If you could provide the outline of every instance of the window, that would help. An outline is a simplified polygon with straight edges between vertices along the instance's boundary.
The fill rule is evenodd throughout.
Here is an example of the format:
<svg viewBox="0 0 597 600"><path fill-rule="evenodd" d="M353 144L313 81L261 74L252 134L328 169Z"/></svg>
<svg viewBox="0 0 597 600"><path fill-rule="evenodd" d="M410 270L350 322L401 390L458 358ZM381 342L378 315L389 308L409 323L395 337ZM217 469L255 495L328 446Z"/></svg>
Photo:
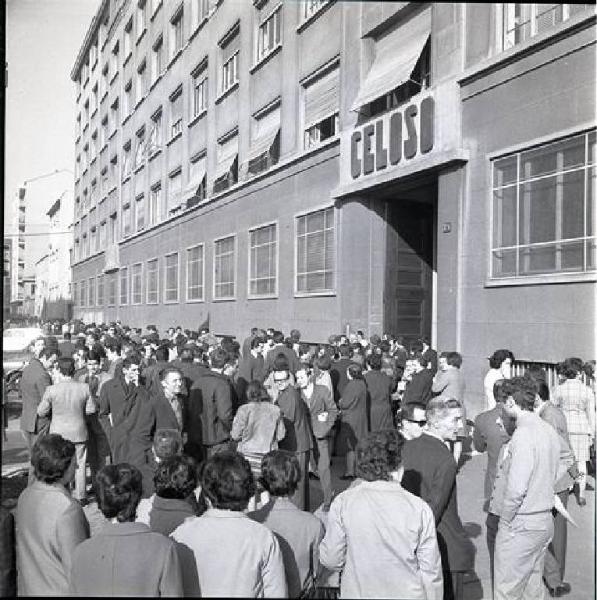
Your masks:
<svg viewBox="0 0 597 600"><path fill-rule="evenodd" d="M114 46L111 55L111 66L110 70L112 73L112 79L114 79L118 72L119 48L119 42L117 41Z"/></svg>
<svg viewBox="0 0 597 600"><path fill-rule="evenodd" d="M90 116L89 99L87 99L84 105L85 124L84 129L86 129L89 123Z"/></svg>
<svg viewBox="0 0 597 600"><path fill-rule="evenodd" d="M97 82L93 88L92 87L91 106L91 113L94 114L98 108L99 104L98 86Z"/></svg>
<svg viewBox="0 0 597 600"><path fill-rule="evenodd" d="M134 103L133 91L132 86L132 80L129 80L125 86L124 91L124 104L123 109L125 118L131 114L133 109Z"/></svg>
<svg viewBox="0 0 597 600"><path fill-rule="evenodd" d="M131 144L130 140L125 143L123 147L123 153L122 176L122 180L126 179L131 173Z"/></svg>
<svg viewBox="0 0 597 600"><path fill-rule="evenodd" d="M296 241L296 293L313 293L334 291L335 252L334 229L334 209L331 207L298 217L296 221L297 234Z"/></svg>
<svg viewBox="0 0 597 600"><path fill-rule="evenodd" d="M148 260L146 266L146 304L158 304L158 271L159 273L158 264L158 259Z"/></svg>
<svg viewBox="0 0 597 600"><path fill-rule="evenodd" d="M94 253L99 251L99 237L98 233L99 233L96 227L95 227L91 229L90 234L90 250L93 254Z"/></svg>
<svg viewBox="0 0 597 600"><path fill-rule="evenodd" d="M161 5L163 0L151 0L151 16L153 17Z"/></svg>
<svg viewBox="0 0 597 600"><path fill-rule="evenodd" d="M100 146L102 149L106 146L108 139L108 115L106 114L102 120L101 124L100 133Z"/></svg>
<svg viewBox="0 0 597 600"><path fill-rule="evenodd" d="M145 227L145 198L143 194L137 196L135 203L135 209L136 227L136 231L142 231Z"/></svg>
<svg viewBox="0 0 597 600"><path fill-rule="evenodd" d="M239 47L240 39L238 22L220 43L221 53L221 62L222 66L221 71L220 94L224 93L238 83L239 78L238 69Z"/></svg>
<svg viewBox="0 0 597 600"><path fill-rule="evenodd" d="M82 248L83 258L87 258L89 256L90 252L89 235L88 237L87 233L83 235L82 246Z"/></svg>
<svg viewBox="0 0 597 600"><path fill-rule="evenodd" d="M182 85L170 97L170 140L182 132Z"/></svg>
<svg viewBox="0 0 597 600"><path fill-rule="evenodd" d="M81 114L80 112L77 116L76 121L76 135L78 138L81 134L82 129L81 128Z"/></svg>
<svg viewBox="0 0 597 600"><path fill-rule="evenodd" d="M194 72L192 76L193 86L193 116L195 117L207 110L207 62L204 61L201 67Z"/></svg>
<svg viewBox="0 0 597 600"><path fill-rule="evenodd" d="M146 62L144 59L140 64L137 70L136 85L136 97L138 103L144 98L147 90L147 75Z"/></svg>
<svg viewBox="0 0 597 600"><path fill-rule="evenodd" d="M308 149L319 144L325 140L338 134L339 86L339 70L336 68L304 88L304 148Z"/></svg>
<svg viewBox="0 0 597 600"><path fill-rule="evenodd" d="M127 202L122 208L122 233L123 237L129 236L132 232L132 224L131 205Z"/></svg>
<svg viewBox="0 0 597 600"><path fill-rule="evenodd" d="M235 240L234 235L226 238L214 241L214 299L223 299L234 298L235 292Z"/></svg>
<svg viewBox="0 0 597 600"><path fill-rule="evenodd" d="M109 66L106 62L102 70L102 74L100 80L100 97L103 99L106 94L108 90L109 70Z"/></svg>
<svg viewBox="0 0 597 600"><path fill-rule="evenodd" d="M99 245L100 249L106 247L107 243L107 223L108 222L104 221L100 224L99 231Z"/></svg>
<svg viewBox="0 0 597 600"><path fill-rule="evenodd" d="M128 267L124 267L120 269L120 305L128 305Z"/></svg>
<svg viewBox="0 0 597 600"><path fill-rule="evenodd" d="M278 162L279 156L280 106L278 102L278 106L270 110L264 114L260 114L258 118L253 119L252 128L251 145L248 156L248 172L254 174L261 172L269 168Z"/></svg>
<svg viewBox="0 0 597 600"><path fill-rule="evenodd" d="M118 155L116 154L111 157L110 161L109 174L109 186L110 190L115 189L117 185L118 175Z"/></svg>
<svg viewBox="0 0 597 600"><path fill-rule="evenodd" d="M88 281L88 306L90 307L94 307L95 305L95 277L91 277Z"/></svg>
<svg viewBox="0 0 597 600"><path fill-rule="evenodd" d="M161 74L164 68L163 61L163 38L161 34L153 45L152 50L151 77L152 84L156 81Z"/></svg>
<svg viewBox="0 0 597 600"><path fill-rule="evenodd" d="M507 278L549 274L580 273L596 270L596 233L594 228L596 163L595 130L498 159L492 162L493 178L491 263L491 277L496 278Z"/></svg>
<svg viewBox="0 0 597 600"><path fill-rule="evenodd" d="M179 268L178 263L178 253L171 253L173 254L166 255L164 265L164 303L174 302L178 302L178 272Z"/></svg>
<svg viewBox="0 0 597 600"><path fill-rule="evenodd" d="M567 20L576 13L582 12L593 5L587 4L541 4L505 3L503 7L503 49L506 50L535 36Z"/></svg>
<svg viewBox="0 0 597 600"><path fill-rule="evenodd" d="M187 301L200 301L204 300L204 246L201 244L187 250Z"/></svg>
<svg viewBox="0 0 597 600"><path fill-rule="evenodd" d="M84 307L87 306L87 282L86 280L82 280L79 285L80 295L80 306Z"/></svg>
<svg viewBox="0 0 597 600"><path fill-rule="evenodd" d="M180 208L181 195L182 191L182 170L179 168L174 172L169 175L168 198L168 214L171 214Z"/></svg>
<svg viewBox="0 0 597 600"><path fill-rule="evenodd" d="M131 304L141 304L143 296L142 295L142 263L137 263L131 267Z"/></svg>
<svg viewBox="0 0 597 600"><path fill-rule="evenodd" d="M207 190L206 189L206 151L201 151L203 152L191 158L189 165L189 186L194 192L193 196L187 200L187 208L196 204L205 199Z"/></svg>
<svg viewBox="0 0 597 600"><path fill-rule="evenodd" d="M120 120L119 105L119 101L117 97L113 103L112 102L111 109L111 122L112 126L111 129L110 136L116 132Z"/></svg>
<svg viewBox="0 0 597 600"><path fill-rule="evenodd" d="M115 306L116 302L117 288L117 277L116 273L111 273L108 277L108 306Z"/></svg>
<svg viewBox="0 0 597 600"><path fill-rule="evenodd" d="M101 308L104 304L104 276L101 274L97 276L97 306Z"/></svg>
<svg viewBox="0 0 597 600"><path fill-rule="evenodd" d="M218 150L217 157L218 161L215 175L214 188L214 193L222 191L226 189L238 181L238 136L234 135L218 143Z"/></svg>
<svg viewBox="0 0 597 600"><path fill-rule="evenodd" d="M152 123L151 130L149 136L147 152L149 157L153 156L157 151L161 150L162 142L162 113L161 108L151 117Z"/></svg>
<svg viewBox="0 0 597 600"><path fill-rule="evenodd" d="M112 244L116 242L117 240L118 220L117 213L110 215L109 224L109 243Z"/></svg>
<svg viewBox="0 0 597 600"><path fill-rule="evenodd" d="M276 224L272 224L249 231L249 296L270 296L277 294L277 228Z"/></svg>
<svg viewBox="0 0 597 600"><path fill-rule="evenodd" d="M137 131L136 136L136 147L134 163L134 168L137 169L143 166L145 161L146 153L145 130L144 126Z"/></svg>
<svg viewBox="0 0 597 600"><path fill-rule="evenodd" d="M260 62L263 59L279 46L281 41L281 5L278 5L273 12L269 13L263 20L262 18L258 28L257 35L256 62Z"/></svg>
<svg viewBox="0 0 597 600"><path fill-rule="evenodd" d="M209 0L191 0L191 26L192 30L196 29L203 20L206 19L209 13Z"/></svg>
<svg viewBox="0 0 597 600"><path fill-rule="evenodd" d="M170 58L172 59L178 52L182 50L183 42L183 10L181 5L181 7L170 20Z"/></svg>
<svg viewBox="0 0 597 600"><path fill-rule="evenodd" d="M90 154L92 161L96 158L98 152L97 143L97 136L98 134L96 129L91 136L91 141Z"/></svg>
<svg viewBox="0 0 597 600"><path fill-rule="evenodd" d="M158 223L160 219L161 205L161 184L157 184L157 185L151 188L149 198L149 208L148 213L149 224L152 225Z"/></svg>
<svg viewBox="0 0 597 600"><path fill-rule="evenodd" d="M147 16L146 1L144 0L140 0L137 7L136 16L137 40L139 40L142 36L146 30L146 20Z"/></svg>
<svg viewBox="0 0 597 600"><path fill-rule="evenodd" d="M98 55L97 40L92 43L90 47L89 62L92 68L94 67L97 61Z"/></svg>
<svg viewBox="0 0 597 600"><path fill-rule="evenodd" d="M129 57L132 53L132 31L133 21L131 16L125 27L124 33L123 54L125 63Z"/></svg>
<svg viewBox="0 0 597 600"><path fill-rule="evenodd" d="M307 19L315 14L327 4L328 4L329 0L303 0L303 18Z"/></svg>

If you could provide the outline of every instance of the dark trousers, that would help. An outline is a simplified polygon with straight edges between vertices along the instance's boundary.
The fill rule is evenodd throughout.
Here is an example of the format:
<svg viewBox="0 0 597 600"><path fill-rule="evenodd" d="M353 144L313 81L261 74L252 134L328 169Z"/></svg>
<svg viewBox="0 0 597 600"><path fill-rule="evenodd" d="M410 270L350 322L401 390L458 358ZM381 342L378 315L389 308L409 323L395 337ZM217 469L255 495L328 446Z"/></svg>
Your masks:
<svg viewBox="0 0 597 600"><path fill-rule="evenodd" d="M95 486L96 476L99 470L107 464L107 459L110 455L110 449L107 437L97 415L98 414L86 415L86 422L88 430L88 445L87 460L90 467L92 487L95 491Z"/></svg>
<svg viewBox="0 0 597 600"><path fill-rule="evenodd" d="M321 438L316 439L318 472L322 488L324 500L323 503L325 509L329 509L332 501L333 494L331 476L330 461L329 438Z"/></svg>
<svg viewBox="0 0 597 600"><path fill-rule="evenodd" d="M464 572L448 571L443 573L444 581L444 587L443 600L463 600L464 596Z"/></svg>
<svg viewBox="0 0 597 600"><path fill-rule="evenodd" d="M492 592L492 596L493 598L494 576L494 564L495 542L497 534L499 522L499 516L489 512L486 519L486 537L489 555L490 565L490 569Z"/></svg>
<svg viewBox="0 0 597 600"><path fill-rule="evenodd" d="M564 516L554 510L554 535L546 553L543 574L544 579L549 587L553 588L561 584L564 578L567 543L567 522ZM564 506L567 507L568 501L568 489L557 494Z"/></svg>
<svg viewBox="0 0 597 600"><path fill-rule="evenodd" d="M309 459L311 452L308 450L303 452L296 452L295 455L299 463L301 475L297 488L295 492L290 499L300 510L309 511L310 507L309 479L308 474Z"/></svg>

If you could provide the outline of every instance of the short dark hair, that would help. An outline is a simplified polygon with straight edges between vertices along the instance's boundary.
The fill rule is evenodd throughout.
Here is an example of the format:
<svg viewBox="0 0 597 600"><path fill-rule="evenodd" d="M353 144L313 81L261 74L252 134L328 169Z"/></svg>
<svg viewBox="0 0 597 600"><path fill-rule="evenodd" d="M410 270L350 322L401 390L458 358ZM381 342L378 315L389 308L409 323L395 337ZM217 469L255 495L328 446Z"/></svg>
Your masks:
<svg viewBox="0 0 597 600"><path fill-rule="evenodd" d="M349 345L347 344L342 344L338 347L338 351L341 357L350 357L351 353L351 349Z"/></svg>
<svg viewBox="0 0 597 600"><path fill-rule="evenodd" d="M71 340L71 333L67 331L68 332L64 332L63 335L64 340Z"/></svg>
<svg viewBox="0 0 597 600"><path fill-rule="evenodd" d="M229 451L223 451L207 459L202 474L202 489L214 508L231 510L240 512L246 508L249 500L255 493L256 487L250 465L246 458L237 452Z"/></svg>
<svg viewBox="0 0 597 600"><path fill-rule="evenodd" d="M373 371L374 370L380 370L382 365L382 360L381 355L380 355L376 353L371 353L367 358L367 362Z"/></svg>
<svg viewBox="0 0 597 600"><path fill-rule="evenodd" d="M259 402L264 401L270 399L263 385L260 381L256 380L252 380L247 386L246 391L247 402Z"/></svg>
<svg viewBox="0 0 597 600"><path fill-rule="evenodd" d="M58 369L61 374L66 377L72 377L75 373L75 366L74 359L70 357L60 357L57 362Z"/></svg>
<svg viewBox="0 0 597 600"><path fill-rule="evenodd" d="M288 496L293 494L296 490L301 477L301 470L298 460L294 454L290 452L282 450L274 450L266 454L262 459L260 483L272 496Z"/></svg>
<svg viewBox="0 0 597 600"><path fill-rule="evenodd" d="M112 339L111 341L106 342L105 347L106 350L109 350L114 353L119 354L121 353L122 348L121 344L117 341Z"/></svg>
<svg viewBox="0 0 597 600"><path fill-rule="evenodd" d="M261 344L265 344L265 340L261 337L259 336L255 336L255 337L251 339L250 346L251 350L255 348Z"/></svg>
<svg viewBox="0 0 597 600"><path fill-rule="evenodd" d="M169 374L172 373L176 373L183 377L183 374L181 370L174 366L167 366L160 370L159 375L159 379L160 381L164 381Z"/></svg>
<svg viewBox="0 0 597 600"><path fill-rule="evenodd" d="M513 393L513 389L510 379L498 379L494 384L493 389L493 393L494 399L498 402L504 403L507 399Z"/></svg>
<svg viewBox="0 0 597 600"><path fill-rule="evenodd" d="M46 346L40 353L39 357L42 358L50 358L51 356L55 356L59 359L61 357L61 353L56 346Z"/></svg>
<svg viewBox="0 0 597 600"><path fill-rule="evenodd" d="M411 402L406 404L402 408L401 415L402 419L410 420L414 420L414 410L419 409L425 412L426 410L426 405L422 403L418 402Z"/></svg>
<svg viewBox="0 0 597 600"><path fill-rule="evenodd" d="M159 464L153 480L155 485L156 495L163 498L184 500L197 488L197 463L192 457L184 455L176 455L167 458Z"/></svg>
<svg viewBox="0 0 597 600"><path fill-rule="evenodd" d="M86 361L96 361L101 364L102 355L98 352L94 350L91 350L87 352Z"/></svg>
<svg viewBox="0 0 597 600"><path fill-rule="evenodd" d="M290 367L289 368L289 363L288 359L285 354L280 353L274 358L273 365L273 371L288 371Z"/></svg>
<svg viewBox="0 0 597 600"><path fill-rule="evenodd" d="M159 346L156 350L155 352L156 360L164 362L169 360L168 359L169 355L169 351L167 347L165 346Z"/></svg>
<svg viewBox="0 0 597 600"><path fill-rule="evenodd" d="M178 454L182 453L183 441L180 432L176 429L164 429L157 429L154 436L153 447L154 452L157 458L163 460Z"/></svg>
<svg viewBox="0 0 597 600"><path fill-rule="evenodd" d="M383 353L387 353L389 352L391 347L389 341L385 340L383 340L379 343L379 347Z"/></svg>
<svg viewBox="0 0 597 600"><path fill-rule="evenodd" d="M389 480L391 472L396 471L402 462L402 449L404 442L404 438L400 432L392 429L388 429L368 434L357 446L357 474L362 478L368 481L385 480Z"/></svg>
<svg viewBox="0 0 597 600"><path fill-rule="evenodd" d="M561 372L563 376L567 379L572 379L576 378L578 374L582 369L582 361L579 359L572 358L568 358L563 361L562 366Z"/></svg>
<svg viewBox="0 0 597 600"><path fill-rule="evenodd" d="M217 347L219 348L215 348L210 358L210 363L212 368L223 369L229 361L230 357L228 352L222 348Z"/></svg>
<svg viewBox="0 0 597 600"><path fill-rule="evenodd" d="M114 465L106 465L98 472L96 480L97 498L98 507L107 519L116 518L118 522L127 522L135 520L136 510L141 498L142 490L142 476L140 471L134 466L127 463L121 463Z"/></svg>
<svg viewBox="0 0 597 600"><path fill-rule="evenodd" d="M457 368L460 368L462 364L462 357L460 353L453 351L452 352L448 352L446 356L446 361L448 365L453 366Z"/></svg>
<svg viewBox="0 0 597 600"><path fill-rule="evenodd" d="M511 395L515 403L523 410L531 412L534 410L535 398L538 392L537 385L535 381L527 377L516 377L509 380L512 387L512 391Z"/></svg>
<svg viewBox="0 0 597 600"><path fill-rule="evenodd" d="M490 368L498 369L505 360L509 358L514 362L514 355L510 350L506 349L498 349L493 353L489 359Z"/></svg>
<svg viewBox="0 0 597 600"><path fill-rule="evenodd" d="M296 329L292 329L290 332L289 336L294 342L298 342L300 339L301 335L300 331Z"/></svg>
<svg viewBox="0 0 597 600"><path fill-rule="evenodd" d="M52 484L58 481L63 477L70 465L75 454L75 445L71 441L64 438L61 435L52 433L38 438L33 446L31 456L31 461L34 471L35 477L39 480L48 484Z"/></svg>
<svg viewBox="0 0 597 600"><path fill-rule="evenodd" d="M277 330L276 329L273 334L272 338L275 344L280 344L284 342L284 336L282 332Z"/></svg>
<svg viewBox="0 0 597 600"><path fill-rule="evenodd" d="M193 361L194 351L192 347L184 347L180 352L179 357L181 362L191 362Z"/></svg>
<svg viewBox="0 0 597 600"><path fill-rule="evenodd" d="M363 375L361 366L357 364L352 364L348 366L347 371L353 380L363 379Z"/></svg>
<svg viewBox="0 0 597 600"><path fill-rule="evenodd" d="M320 356L315 359L315 364L320 370L327 371L331 370L332 362L330 357L327 353Z"/></svg>

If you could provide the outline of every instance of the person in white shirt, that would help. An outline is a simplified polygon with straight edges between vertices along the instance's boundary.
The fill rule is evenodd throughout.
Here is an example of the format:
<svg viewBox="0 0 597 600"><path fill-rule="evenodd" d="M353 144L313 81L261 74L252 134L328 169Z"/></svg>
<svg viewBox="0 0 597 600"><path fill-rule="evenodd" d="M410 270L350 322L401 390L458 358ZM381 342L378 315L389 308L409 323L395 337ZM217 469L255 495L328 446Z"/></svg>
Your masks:
<svg viewBox="0 0 597 600"><path fill-rule="evenodd" d="M512 376L512 365L515 359L513 353L507 349L497 349L489 359L490 368L484 379L484 387L486 403L486 410L490 410L494 408L496 403L493 393L493 387L496 381L503 379L510 379Z"/></svg>

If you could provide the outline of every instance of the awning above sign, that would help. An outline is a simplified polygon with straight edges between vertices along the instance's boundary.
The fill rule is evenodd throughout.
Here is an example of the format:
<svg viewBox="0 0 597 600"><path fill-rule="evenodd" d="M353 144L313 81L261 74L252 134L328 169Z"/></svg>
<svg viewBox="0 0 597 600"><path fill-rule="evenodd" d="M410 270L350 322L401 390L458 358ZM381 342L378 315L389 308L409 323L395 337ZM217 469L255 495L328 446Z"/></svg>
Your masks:
<svg viewBox="0 0 597 600"><path fill-rule="evenodd" d="M358 94L350 110L358 111L365 105L393 90L410 79L413 70L430 35L431 29L431 8L428 8L398 28L376 41L375 50L375 59L365 79L361 84Z"/></svg>

